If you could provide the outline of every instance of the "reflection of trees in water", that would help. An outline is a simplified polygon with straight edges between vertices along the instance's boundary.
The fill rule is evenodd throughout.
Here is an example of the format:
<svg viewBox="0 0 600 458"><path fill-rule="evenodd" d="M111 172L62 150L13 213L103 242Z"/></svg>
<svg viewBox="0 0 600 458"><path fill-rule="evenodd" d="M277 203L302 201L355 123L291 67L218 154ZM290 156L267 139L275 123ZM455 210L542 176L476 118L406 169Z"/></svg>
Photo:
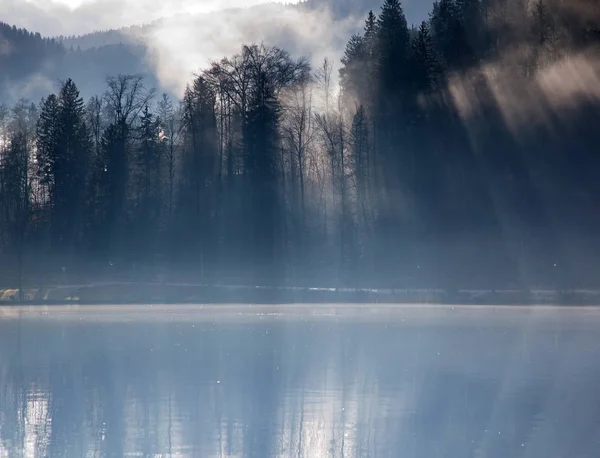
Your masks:
<svg viewBox="0 0 600 458"><path fill-rule="evenodd" d="M579 346L596 349L600 344L582 334L569 337L569 346L561 351L561 339L544 334L536 335L526 353L521 349L517 331L491 330L475 336L464 330L429 330L367 324L300 322L270 322L226 324L187 323L73 324L23 322L19 346L16 323L0 322L0 456L121 456L130 453L215 457L292 457L296 458L402 456L470 456L482 453L489 457L526 454L521 444L535 445L538 453L544 452L543 438L554 432L553 448L568 442L568 427L558 432L543 416L552 399L555 417L569 418L569 407L556 395L561 379L546 377L560 360L576 361L563 371L566 377L588 380L588 385L580 384L578 394L566 399L584 420L593 418L593 412L580 402L594 393L592 368L575 360ZM530 367L533 361L538 364L546 376L536 379ZM581 457L590 444L580 436L577 445Z"/></svg>
<svg viewBox="0 0 600 458"><path fill-rule="evenodd" d="M37 449L37 455L83 455L88 451L100 455L121 455L131 452L172 454L179 452L210 456L264 456L293 453L298 456L316 456L313 451L326 450L329 444L340 450L344 435L337 428L350 413L346 411L339 390L329 393L343 382L339 372L339 355L345 352L339 331L318 325L289 326L272 324L215 326L196 324L70 324L22 322L21 348L15 348L14 326L3 322L0 338L0 408L2 423L0 434L4 450L12 456L29 446ZM355 359L346 355L344 364L354 364Z"/></svg>
<svg viewBox="0 0 600 458"><path fill-rule="evenodd" d="M14 325L11 329L3 327L2 332L3 341L12 343L0 346L0 407L0 456L14 457L23 456L43 456L47 454L52 432L52 418L50 410L50 399L44 388L47 381L43 373L37 372L26 375L21 364L22 346L20 327Z"/></svg>
<svg viewBox="0 0 600 458"><path fill-rule="evenodd" d="M0 421L2 436L0 447L0 456L7 457L25 456L29 457L38 456L46 456L52 433L52 420L49 409L49 399L45 392L38 392L34 386L30 386L17 393L10 389L3 392L2 401L12 398L6 411L4 411ZM2 378L2 383L6 379ZM9 413L13 413L12 418Z"/></svg>

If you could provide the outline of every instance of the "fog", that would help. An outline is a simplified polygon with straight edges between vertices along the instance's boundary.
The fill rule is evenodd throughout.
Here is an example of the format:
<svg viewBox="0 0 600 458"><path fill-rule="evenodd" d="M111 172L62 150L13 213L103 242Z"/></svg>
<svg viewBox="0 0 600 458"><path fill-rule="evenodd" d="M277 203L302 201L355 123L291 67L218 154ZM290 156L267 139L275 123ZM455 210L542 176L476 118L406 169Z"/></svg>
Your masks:
<svg viewBox="0 0 600 458"><path fill-rule="evenodd" d="M467 126L475 120L482 120L482 99L477 92L473 90L473 84L478 78L483 77L506 124L517 138L523 129L539 123L550 130L559 129L571 114L571 110L577 110L583 105L600 101L600 62L596 50L588 50L574 55L564 56L549 66L534 70L532 77L525 85L520 78L515 78L513 54L508 54L498 61L486 63L463 74L455 75L449 80L448 87L454 103Z"/></svg>
<svg viewBox="0 0 600 458"><path fill-rule="evenodd" d="M316 10L300 9L273 3L263 5L253 8L232 10L194 16L177 16L154 24L149 28L144 40L149 47L147 57L163 86L181 95L193 72L208 66L210 62L239 51L241 43L264 43L282 47L297 56L307 56L314 66L318 66L326 57L337 62L341 56L348 36L362 27L363 17L336 18L329 9L323 8Z"/></svg>
<svg viewBox="0 0 600 458"><path fill-rule="evenodd" d="M186 15L209 12L229 8L250 7L264 2L260 0L171 0L164 2L156 2L151 0L1 0L0 4L3 10L3 21L17 25L47 36L66 35L80 35L95 31L148 23L160 18L167 17L179 14ZM286 2L276 0L272 3L297 3L293 0Z"/></svg>
<svg viewBox="0 0 600 458"><path fill-rule="evenodd" d="M227 0L223 2L180 0L157 3L147 0L0 0L5 23L39 33L44 37L59 37L67 49L89 51L81 56L70 52L66 57L44 56L32 60L37 66L35 71L23 72L0 81L0 102L11 104L23 97L36 101L58 87L59 83L70 77L77 81L85 98L102 92L106 77L121 73L134 73L144 75L149 85L156 85L159 92L165 91L179 98L191 77L214 61L238 51L243 43L263 43L284 48L295 56L307 56L314 66L320 65L325 57L338 63L349 36L362 31L366 12L371 9L377 12L381 4L367 0L344 2L338 0L296 1ZM403 1L403 6L410 25L426 18L431 5L429 1ZM23 54L29 51L13 48L9 41L0 39L0 55ZM123 43L129 48L116 48Z"/></svg>
<svg viewBox="0 0 600 458"><path fill-rule="evenodd" d="M163 2L156 2L152 0L0 0L0 5L3 11L2 21L48 36L60 36L81 35L99 30L116 29L129 26L146 24L158 19L180 15L187 16L209 13L228 9L247 8L262 4L294 5L300 3L298 0L274 0L270 1L260 0L171 0ZM320 6L329 7L336 16L358 15L361 19L369 9L379 10L380 3L369 0L308 0L307 5L315 10ZM416 23L426 18L433 2L429 0L407 0L402 3L409 22Z"/></svg>

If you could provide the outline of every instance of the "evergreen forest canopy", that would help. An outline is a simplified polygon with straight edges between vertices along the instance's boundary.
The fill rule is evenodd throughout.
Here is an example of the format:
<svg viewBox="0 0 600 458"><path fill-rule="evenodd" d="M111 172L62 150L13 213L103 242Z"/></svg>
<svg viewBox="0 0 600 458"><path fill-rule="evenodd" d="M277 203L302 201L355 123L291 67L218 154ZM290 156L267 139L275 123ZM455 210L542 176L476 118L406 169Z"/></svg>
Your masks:
<svg viewBox="0 0 600 458"><path fill-rule="evenodd" d="M94 94L103 86L106 75L123 73L143 75L148 84L157 85L158 81L145 58L147 48L143 43L123 40L105 45L94 46L84 49L64 43L64 39L44 38L38 33L34 33L0 22L0 103L9 104L25 97L35 101L51 92L59 82L69 77L80 82L79 89L86 94Z"/></svg>
<svg viewBox="0 0 600 458"><path fill-rule="evenodd" d="M329 59L316 68L273 45L250 45L198 72L179 101L156 93L141 75L121 73L108 78L104 92L84 101L74 80L68 79L39 103L22 100L12 107L0 107L0 244L4 282L16 282L16 265L30 278L57 278L57 271L74 281L85 274L116 278L132 272L151 277L167 272L174 278L192 278L199 282L283 285L512 288L541 286L564 287L595 286L600 247L595 243L599 230L598 143L600 18L597 0L566 2L559 0L441 0L434 4L429 20L410 29L398 0L386 0L378 13L369 13L362 33L350 37L338 71Z"/></svg>

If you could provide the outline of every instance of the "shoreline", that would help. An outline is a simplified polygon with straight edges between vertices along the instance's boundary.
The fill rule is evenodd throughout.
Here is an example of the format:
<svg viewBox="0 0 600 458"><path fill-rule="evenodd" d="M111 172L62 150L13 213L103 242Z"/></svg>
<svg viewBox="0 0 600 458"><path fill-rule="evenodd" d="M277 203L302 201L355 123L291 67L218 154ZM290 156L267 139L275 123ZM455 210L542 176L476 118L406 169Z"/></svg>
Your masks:
<svg viewBox="0 0 600 458"><path fill-rule="evenodd" d="M600 290L573 290L563 291L538 289L534 290L410 289L320 288L298 287L258 287L231 285L211 285L179 283L111 282L85 285L59 285L41 288L23 288L24 301L19 301L19 289L0 288L0 306L13 306L104 305L136 305L159 304L171 305L196 304L216 305L235 304L276 305L313 304L340 304L407 305L411 304L461 306L585 306L600 306Z"/></svg>
<svg viewBox="0 0 600 458"><path fill-rule="evenodd" d="M216 326L245 326L249 325L268 326L277 324L302 323L311 326L318 323L326 325L342 324L366 326L382 326L417 332L429 327L454 329L471 328L504 330L508 328L520 328L525 332L533 328L554 332L561 327L568 326L578 330L597 330L600 323L600 307L580 306L512 306L420 304L282 304L275 305L239 304L204 305L200 304L120 305L115 304L89 305L70 304L51 306L32 306L22 305L0 306L0 324L27 321L61 326L68 325L80 326L113 324L126 325L166 325L194 327L198 325L211 327ZM205 328L199 327L198 332Z"/></svg>

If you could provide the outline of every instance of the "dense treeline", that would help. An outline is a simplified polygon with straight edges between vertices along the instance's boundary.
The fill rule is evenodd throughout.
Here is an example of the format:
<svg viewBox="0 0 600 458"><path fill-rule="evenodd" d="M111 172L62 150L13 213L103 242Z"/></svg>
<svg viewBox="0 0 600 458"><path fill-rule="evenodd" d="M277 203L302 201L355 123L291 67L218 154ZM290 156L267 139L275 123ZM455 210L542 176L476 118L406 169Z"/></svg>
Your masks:
<svg viewBox="0 0 600 458"><path fill-rule="evenodd" d="M178 102L154 93L140 76L122 74L108 79L106 91L85 103L72 79L38 105L24 101L0 113L0 244L14 267L26 256L26 270L64 267L68 272L92 265L109 266L119 275L134 265L158 274L163 268L175 275L192 272L195 279L210 282L250 282L254 284L312 283L365 285L518 287L535 285L574 286L594 281L586 273L597 258L595 239L600 225L595 211L600 198L596 177L598 133L594 123L598 116L595 47L600 44L595 0L566 4L559 0L439 0L426 23L409 29L399 0L386 0L379 14L369 13L363 33L349 38L338 79L329 60L316 68L276 47L254 44L198 73Z"/></svg>
<svg viewBox="0 0 600 458"><path fill-rule="evenodd" d="M147 52L146 47L132 39L104 45L100 42L94 46L83 48L78 45L69 44L65 38L44 38L38 33L34 33L0 22L0 103L14 102L23 96L35 101L45 95L61 81L70 77L79 82L79 89L85 94L94 94L102 89L106 76L121 73L143 74L148 84L157 85L157 80L145 59Z"/></svg>
<svg viewBox="0 0 600 458"><path fill-rule="evenodd" d="M39 33L34 33L0 22L0 86L7 81L14 81L24 77L29 76L36 71L40 71L40 67L48 60L52 60L61 58L65 51L59 42L53 39L42 38Z"/></svg>

